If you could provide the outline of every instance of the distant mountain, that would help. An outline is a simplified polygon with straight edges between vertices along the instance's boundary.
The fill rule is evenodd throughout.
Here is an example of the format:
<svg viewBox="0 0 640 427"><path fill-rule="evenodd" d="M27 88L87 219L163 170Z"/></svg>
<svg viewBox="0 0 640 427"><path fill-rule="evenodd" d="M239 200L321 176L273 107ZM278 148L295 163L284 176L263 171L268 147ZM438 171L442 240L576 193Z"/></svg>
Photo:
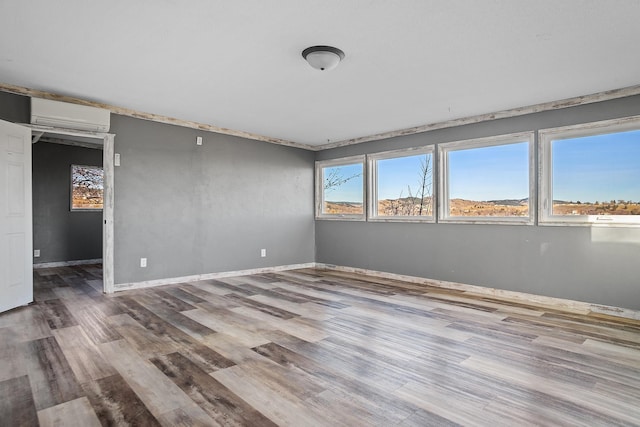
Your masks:
<svg viewBox="0 0 640 427"><path fill-rule="evenodd" d="M490 200L485 202L488 203L492 203L497 205L510 206L524 206L528 205L529 201L528 197L523 199L512 199L494 200Z"/></svg>
<svg viewBox="0 0 640 427"><path fill-rule="evenodd" d="M362 202L357 202L339 201L327 201L324 203L340 206L362 206Z"/></svg>

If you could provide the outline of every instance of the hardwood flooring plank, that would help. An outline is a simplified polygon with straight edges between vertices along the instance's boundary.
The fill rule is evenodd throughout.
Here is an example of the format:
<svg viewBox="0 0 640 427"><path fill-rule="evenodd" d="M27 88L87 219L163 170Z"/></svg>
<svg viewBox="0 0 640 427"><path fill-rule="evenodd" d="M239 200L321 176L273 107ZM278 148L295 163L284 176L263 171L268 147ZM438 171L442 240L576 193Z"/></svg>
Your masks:
<svg viewBox="0 0 640 427"><path fill-rule="evenodd" d="M179 408L167 412L158 417L158 420L162 426L169 427L209 427L217 424L209 417L206 418L202 417L197 417L196 414L189 412L187 408Z"/></svg>
<svg viewBox="0 0 640 427"><path fill-rule="evenodd" d="M120 374L116 374L109 377L83 384L83 387L92 406L100 422L104 426L123 426L128 425L132 426L159 427L160 425L156 418L151 413L137 395L130 387Z"/></svg>
<svg viewBox="0 0 640 427"><path fill-rule="evenodd" d="M106 362L94 342L91 341L81 326L75 326L54 331L54 335L79 383L100 379L109 376L114 375L116 372L111 365Z"/></svg>
<svg viewBox="0 0 640 427"><path fill-rule="evenodd" d="M342 297L331 292L316 288L310 286L311 282L309 284L297 282L281 281L278 284L278 288L299 294L312 297L322 301L326 301L341 304ZM345 307L336 307L340 309Z"/></svg>
<svg viewBox="0 0 640 427"><path fill-rule="evenodd" d="M3 381L17 377L27 375L27 369L24 362L24 347L20 341L21 338L16 331L8 327L0 328L0 381Z"/></svg>
<svg viewBox="0 0 640 427"><path fill-rule="evenodd" d="M477 356L473 356L461 363L464 366L483 373L497 377L521 386L528 387L558 399L565 400L572 403L588 407L603 417L609 425L620 425L624 423L636 423L640 418L640 406L637 401L629 401L625 402L582 388L573 387L561 381L546 377L544 372L535 373L514 368L509 368Z"/></svg>
<svg viewBox="0 0 640 427"><path fill-rule="evenodd" d="M249 425L274 426L277 425L267 418L244 401L215 379L202 370L195 364L179 353L174 353L152 359L151 362L166 375L212 418L218 425Z"/></svg>
<svg viewBox="0 0 640 427"><path fill-rule="evenodd" d="M151 305L163 305L170 309L178 312L182 311L191 310L196 308L195 306L188 303L179 298L174 296L170 293L163 290L153 290L153 292L150 292L146 298L146 300L151 301ZM144 303L145 299L142 299L143 303Z"/></svg>
<svg viewBox="0 0 640 427"><path fill-rule="evenodd" d="M287 296L291 298L298 298L303 300L306 302L310 302L318 305L325 306L337 309L342 309L350 306L338 301L334 301L320 297L316 295L311 295L311 292L306 294L299 291L298 292L286 289L281 286L273 290L279 294Z"/></svg>
<svg viewBox="0 0 640 427"><path fill-rule="evenodd" d="M122 337L113 327L110 323L107 316L99 307L91 305L74 311L74 317L94 343L98 344L118 340L122 338Z"/></svg>
<svg viewBox="0 0 640 427"><path fill-rule="evenodd" d="M266 384L245 371L240 365L231 368L219 371L212 374L214 378L271 420L278 420L278 425L285 426L336 426L321 414L314 411L301 399L285 389L276 388L270 384Z"/></svg>
<svg viewBox="0 0 640 427"><path fill-rule="evenodd" d="M0 424L7 426L21 426L28 427L38 425L38 418L28 377L25 375L6 380L0 382Z"/></svg>
<svg viewBox="0 0 640 427"><path fill-rule="evenodd" d="M582 347L586 348L591 352L604 356L617 361L618 363L622 363L633 366L637 366L637 361L640 360L640 349L631 348L617 345L588 338L582 343Z"/></svg>
<svg viewBox="0 0 640 427"><path fill-rule="evenodd" d="M174 352L170 350L180 348L183 353L187 355L208 372L210 372L232 366L234 363L227 359L164 320L132 299L124 296L121 301L128 311L129 315L145 328L150 331L163 342L169 343L164 349L160 349L155 356Z"/></svg>
<svg viewBox="0 0 640 427"><path fill-rule="evenodd" d="M286 320L291 319L298 316L298 314L292 313L283 309L278 308L272 305L260 302L250 298L242 298L241 296L230 294L225 297L225 298L235 302L240 306L248 307L262 312L270 316Z"/></svg>
<svg viewBox="0 0 640 427"><path fill-rule="evenodd" d="M240 343L236 337L221 333L217 333L202 338L202 342L206 345L222 355L236 364L240 364L250 360L259 360L260 358L256 353L250 350L248 346Z"/></svg>
<svg viewBox="0 0 640 427"><path fill-rule="evenodd" d="M55 293L53 289L49 288L40 287L36 287L35 289L34 287L34 301L41 302L48 300L54 299L58 299L59 298L57 294Z"/></svg>
<svg viewBox="0 0 640 427"><path fill-rule="evenodd" d="M179 299L187 303L194 305L198 303L205 302L206 300L197 296L194 292L189 292L192 290L200 291L199 289L194 287L187 284L183 284L170 287L167 287L166 292Z"/></svg>
<svg viewBox="0 0 640 427"><path fill-rule="evenodd" d="M70 401L39 411L37 415L41 427L67 426L70 427L100 427L101 424L86 396L78 399Z"/></svg>
<svg viewBox="0 0 640 427"><path fill-rule="evenodd" d="M236 287L227 288L232 285L223 284L227 286L217 286L209 280L200 280L202 281L189 282L185 285L181 285L190 292L206 300L208 295L214 295L223 296L228 294L232 292Z"/></svg>
<svg viewBox="0 0 640 427"><path fill-rule="evenodd" d="M48 337L25 343L25 353L27 370L37 410L40 410L82 397L83 392L65 356L55 338Z"/></svg>
<svg viewBox="0 0 640 427"><path fill-rule="evenodd" d="M250 290L244 289L238 286L228 283L223 280L219 280L211 279L209 280L205 280L198 283L210 285L213 288L223 292L223 296L230 293L242 294L247 296L251 296L257 294Z"/></svg>
<svg viewBox="0 0 640 427"><path fill-rule="evenodd" d="M285 300L278 299L272 296L258 295L247 298L249 299L287 312L293 314L293 317L303 317L316 320L325 320L335 316L335 310L327 309L327 307L319 305L303 300L299 302L295 303Z"/></svg>
<svg viewBox="0 0 640 427"><path fill-rule="evenodd" d="M258 325L251 317L243 316L230 310L221 309L216 311L214 317L206 310L199 309L183 312L184 315L216 331L224 331L224 333L233 337L237 340L240 345L252 347L266 343L270 341L263 335L275 329L271 328L267 328L262 324Z"/></svg>
<svg viewBox="0 0 640 427"><path fill-rule="evenodd" d="M408 417L397 425L400 427L420 427L429 426L456 427L461 425L459 424L447 419L445 419L435 414L429 412L423 411L419 411Z"/></svg>
<svg viewBox="0 0 640 427"><path fill-rule="evenodd" d="M575 353L566 348L562 349L537 345L536 344L521 346L511 343L499 342L474 338L466 343L475 348L474 354L503 359L506 366L515 366L527 369L544 368L553 378L563 378L568 383L578 381L580 385L585 386L592 385L596 382L609 380L623 384L627 382L640 380L640 362L636 361L636 366L628 367L606 358L596 357L583 353Z"/></svg>
<svg viewBox="0 0 640 427"><path fill-rule="evenodd" d="M156 418L160 417L165 413L177 409L183 409L188 408L187 413L193 413L196 418L201 419L211 418L200 408L179 388L150 362L142 358L123 340L101 344L99 347L105 356L148 409Z"/></svg>
<svg viewBox="0 0 640 427"><path fill-rule="evenodd" d="M321 340L328 336L318 325L314 325L311 319L294 318L286 320L273 317L259 310L248 307L235 307L232 311L250 318L261 321L263 325L270 326L273 330L278 330L297 337L306 341L313 342Z"/></svg>
<svg viewBox="0 0 640 427"><path fill-rule="evenodd" d="M152 305L147 307L156 315L183 332L199 340L203 337L217 332L197 322L181 313L171 309L163 305Z"/></svg>
<svg viewBox="0 0 640 427"><path fill-rule="evenodd" d="M632 348L640 349L640 334L634 335L624 334L624 338L617 338L612 331L611 336L603 331L590 328L563 323L558 323L546 318L526 318L523 316L511 316L503 321L514 323L535 326L545 326L550 325L554 328L562 330L584 338L590 338L605 342ZM619 331L618 336L622 333Z"/></svg>
<svg viewBox="0 0 640 427"><path fill-rule="evenodd" d="M0 327L7 332L7 336L11 335L15 338L14 342L26 342L51 336L52 332L39 306L31 306L29 307L22 307L0 314Z"/></svg>
<svg viewBox="0 0 640 427"><path fill-rule="evenodd" d="M299 369L322 381L330 387L330 392L325 391L318 394L315 398L324 400L329 407L335 403L331 400L341 395L341 401L350 402L345 407L350 403L354 406L353 411L357 408L367 408L375 415L376 423L383 425L390 425L402 421L416 412L422 412L419 408L391 397L387 391L370 387L361 381L361 376L349 377L327 365L323 363L319 363L306 356L274 343L270 343L253 349L257 353L285 367Z"/></svg>
<svg viewBox="0 0 640 427"><path fill-rule="evenodd" d="M166 336L158 335L147 329L127 314L112 316L108 319L114 328L128 343L137 353L146 359L152 357L173 352L179 350L173 341ZM108 341L108 343L116 341Z"/></svg>

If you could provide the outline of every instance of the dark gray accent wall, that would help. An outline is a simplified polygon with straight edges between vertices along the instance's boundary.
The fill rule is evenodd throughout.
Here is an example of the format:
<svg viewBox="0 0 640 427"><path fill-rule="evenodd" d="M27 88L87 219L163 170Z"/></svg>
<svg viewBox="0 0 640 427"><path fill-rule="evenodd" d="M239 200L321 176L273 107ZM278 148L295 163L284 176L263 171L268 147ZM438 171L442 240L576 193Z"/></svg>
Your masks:
<svg viewBox="0 0 640 427"><path fill-rule="evenodd" d="M30 119L30 98L25 96L0 91L0 119L11 122L18 123L29 123Z"/></svg>
<svg viewBox="0 0 640 427"><path fill-rule="evenodd" d="M313 206L313 152L115 115L112 115L111 132L116 134L114 151L121 154L121 166L115 168L115 284L273 266L313 262L315 257ZM141 257L148 258L148 267L140 268ZM203 146L196 145L196 136L203 136ZM262 258L259 251L267 249L267 257Z"/></svg>
<svg viewBox="0 0 640 427"><path fill-rule="evenodd" d="M34 259L34 263L72 261L102 258L102 211L70 211L70 169L72 164L95 166L102 166L102 150L41 142L33 145L32 157L33 171L33 248L41 250L41 256Z"/></svg>
<svg viewBox="0 0 640 427"><path fill-rule="evenodd" d="M640 310L640 228L617 228L492 225L433 224L357 222L316 220L316 258L318 262L463 283ZM451 128L344 147L318 152L315 159L320 160L482 137L640 115L640 95L610 101Z"/></svg>

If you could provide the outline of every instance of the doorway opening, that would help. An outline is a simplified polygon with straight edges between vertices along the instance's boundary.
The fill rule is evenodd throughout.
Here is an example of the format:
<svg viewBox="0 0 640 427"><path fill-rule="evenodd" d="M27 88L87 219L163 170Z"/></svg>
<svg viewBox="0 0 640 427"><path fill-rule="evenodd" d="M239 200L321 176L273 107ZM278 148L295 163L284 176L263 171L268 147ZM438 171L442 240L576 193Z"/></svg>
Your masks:
<svg viewBox="0 0 640 427"><path fill-rule="evenodd" d="M85 270L87 282L95 289L105 293L113 293L113 176L114 168L113 155L114 135L35 126L31 124L32 134L32 148L34 269L52 267L73 267L76 272Z"/></svg>

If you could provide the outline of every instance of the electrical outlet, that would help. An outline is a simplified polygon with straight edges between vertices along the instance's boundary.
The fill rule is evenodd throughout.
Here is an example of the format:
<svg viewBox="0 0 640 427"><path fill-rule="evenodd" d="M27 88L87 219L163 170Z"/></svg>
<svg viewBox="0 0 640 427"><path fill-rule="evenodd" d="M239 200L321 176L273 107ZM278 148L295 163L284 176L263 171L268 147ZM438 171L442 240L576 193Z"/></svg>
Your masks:
<svg viewBox="0 0 640 427"><path fill-rule="evenodd" d="M35 249L34 252L34 256L35 258L40 257L40 249Z"/></svg>
<svg viewBox="0 0 640 427"><path fill-rule="evenodd" d="M261 249L261 257L265 257L267 256L266 249Z"/></svg>
<svg viewBox="0 0 640 427"><path fill-rule="evenodd" d="M201 146L203 142L203 138L200 136L199 135L196 139L196 141L197 145Z"/></svg>
<svg viewBox="0 0 640 427"><path fill-rule="evenodd" d="M147 267L147 258L140 258L140 267L144 268Z"/></svg>

